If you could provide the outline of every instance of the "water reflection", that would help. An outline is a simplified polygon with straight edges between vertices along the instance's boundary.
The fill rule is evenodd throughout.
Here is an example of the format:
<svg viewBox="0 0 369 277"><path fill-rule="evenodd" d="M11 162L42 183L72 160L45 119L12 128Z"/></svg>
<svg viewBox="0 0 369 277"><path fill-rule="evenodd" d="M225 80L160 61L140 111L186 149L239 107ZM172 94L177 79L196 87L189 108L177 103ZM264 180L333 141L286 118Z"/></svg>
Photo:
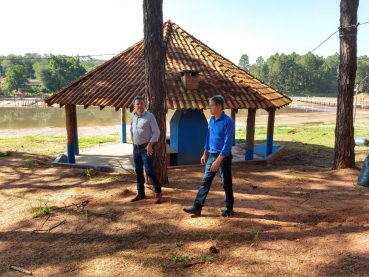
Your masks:
<svg viewBox="0 0 369 277"><path fill-rule="evenodd" d="M0 107L0 129L13 129L30 128L53 127L65 127L66 123L65 116L65 109L56 107L8 107L4 108ZM78 126L107 126L120 124L121 121L120 116L120 111L117 112L113 109L106 108L100 111L99 108L92 107L85 109L82 107L77 107L77 114Z"/></svg>
<svg viewBox="0 0 369 277"><path fill-rule="evenodd" d="M33 107L22 107L18 106L10 107L0 107L0 129L15 129L30 128L53 127L65 127L66 122L65 117L65 109L57 107L47 107L43 106ZM86 109L82 107L77 107L78 126L82 127L89 126L104 126L119 125L121 122L121 111L116 112L114 108L109 108L107 107L102 110L97 107L90 107ZM312 105L308 105L291 105L276 111L276 114L291 113L321 112L322 111L334 111L335 107ZM237 116L238 117L247 117L247 110L239 110ZM174 112L173 110L169 110L167 116L168 123ZM262 115L267 114L267 111L261 110L257 110L257 115ZM131 119L131 113L127 112L127 124L129 124ZM210 117L209 110L203 111L208 119ZM230 110L225 112L230 115Z"/></svg>

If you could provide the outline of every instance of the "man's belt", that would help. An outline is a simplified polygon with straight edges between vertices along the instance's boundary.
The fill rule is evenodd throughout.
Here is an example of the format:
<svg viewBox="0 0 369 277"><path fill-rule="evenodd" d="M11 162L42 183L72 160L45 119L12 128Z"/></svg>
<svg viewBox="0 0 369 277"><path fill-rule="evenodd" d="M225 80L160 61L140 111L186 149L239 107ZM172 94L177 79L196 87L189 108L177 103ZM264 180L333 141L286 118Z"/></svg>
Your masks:
<svg viewBox="0 0 369 277"><path fill-rule="evenodd" d="M149 143L148 141L147 143L141 144L133 144L135 147L140 148L145 148Z"/></svg>
<svg viewBox="0 0 369 277"><path fill-rule="evenodd" d="M217 157L221 154L219 153L209 153L210 155L214 157ZM231 152L229 156L232 156L232 152ZM227 156L226 155L226 157L227 157Z"/></svg>

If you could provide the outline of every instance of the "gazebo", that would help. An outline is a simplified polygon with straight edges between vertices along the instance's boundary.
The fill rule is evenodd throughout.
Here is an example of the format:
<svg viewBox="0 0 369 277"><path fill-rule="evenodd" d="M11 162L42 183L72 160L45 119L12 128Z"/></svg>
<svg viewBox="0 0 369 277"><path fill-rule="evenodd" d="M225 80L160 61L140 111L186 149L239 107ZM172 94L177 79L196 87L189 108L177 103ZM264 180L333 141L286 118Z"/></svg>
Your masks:
<svg viewBox="0 0 369 277"><path fill-rule="evenodd" d="M255 148L266 156L273 152L273 135L275 116L275 111L290 104L292 100L274 88L264 83L231 62L169 20L164 23L163 34L167 48L165 64L166 100L165 105L167 110L176 110L171 121L170 144L178 153L171 162L176 165L193 164L192 159L196 155L196 162L203 151L202 147L207 128L207 121L203 113L203 109L208 109L208 100L213 96L219 94L225 98L225 109L231 109L231 115L234 120L239 109L248 109L246 140L245 160L253 160ZM87 73L44 100L48 106L58 104L65 107L66 115L67 141L67 155L68 163L75 163L75 155L79 155L76 106L80 105L86 108L90 106L97 106L101 109L112 106L117 111L121 110L121 119L122 143L126 143L127 109L133 110L133 98L138 95L144 96L145 86L144 49L144 43L143 39L93 70ZM256 109L263 109L268 112L267 133L265 145L255 146L254 140ZM192 151L197 153L188 153Z"/></svg>

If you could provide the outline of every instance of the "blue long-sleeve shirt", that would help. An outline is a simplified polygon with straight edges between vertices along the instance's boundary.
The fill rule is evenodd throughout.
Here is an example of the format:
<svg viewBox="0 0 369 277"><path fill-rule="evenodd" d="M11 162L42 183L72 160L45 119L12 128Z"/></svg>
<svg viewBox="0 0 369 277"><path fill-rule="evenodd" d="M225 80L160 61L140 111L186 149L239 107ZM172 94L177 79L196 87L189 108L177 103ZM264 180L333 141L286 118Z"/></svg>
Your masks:
<svg viewBox="0 0 369 277"><path fill-rule="evenodd" d="M211 153L219 153L220 156L229 156L231 153L233 142L235 129L234 131L234 120L223 112L219 119L217 121L214 116L211 117L209 123L209 127L204 147L204 149Z"/></svg>

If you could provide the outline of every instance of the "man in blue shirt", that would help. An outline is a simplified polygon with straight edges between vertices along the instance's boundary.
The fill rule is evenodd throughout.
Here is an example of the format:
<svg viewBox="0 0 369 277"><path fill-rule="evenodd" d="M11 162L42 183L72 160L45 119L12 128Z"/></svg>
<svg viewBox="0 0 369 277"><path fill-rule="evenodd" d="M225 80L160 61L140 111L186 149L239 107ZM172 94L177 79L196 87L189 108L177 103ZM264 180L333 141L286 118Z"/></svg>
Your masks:
<svg viewBox="0 0 369 277"><path fill-rule="evenodd" d="M222 185L225 192L225 196L224 200L225 208L222 213L223 218L233 215L233 208L234 200L232 184L231 164L232 160L232 153L231 153L234 135L234 123L233 119L224 113L224 98L220 95L216 95L209 100L209 109L212 116L209 122L209 127L204 148L204 152L201 158L201 163L206 165L204 175L196 197L193 206L188 208L182 209L187 213L200 215L213 180L218 170L222 181Z"/></svg>
<svg viewBox="0 0 369 277"><path fill-rule="evenodd" d="M162 197L161 185L156 176L153 166L153 144L158 141L160 134L160 130L153 114L145 110L145 105L144 98L138 95L134 100L134 108L135 110L132 116L131 127L130 126L131 137L133 144L133 157L136 176L137 184L137 195L130 201L133 202L146 198L145 193L143 166L145 169L146 175L150 178L153 184L156 195L155 204L160 204Z"/></svg>

